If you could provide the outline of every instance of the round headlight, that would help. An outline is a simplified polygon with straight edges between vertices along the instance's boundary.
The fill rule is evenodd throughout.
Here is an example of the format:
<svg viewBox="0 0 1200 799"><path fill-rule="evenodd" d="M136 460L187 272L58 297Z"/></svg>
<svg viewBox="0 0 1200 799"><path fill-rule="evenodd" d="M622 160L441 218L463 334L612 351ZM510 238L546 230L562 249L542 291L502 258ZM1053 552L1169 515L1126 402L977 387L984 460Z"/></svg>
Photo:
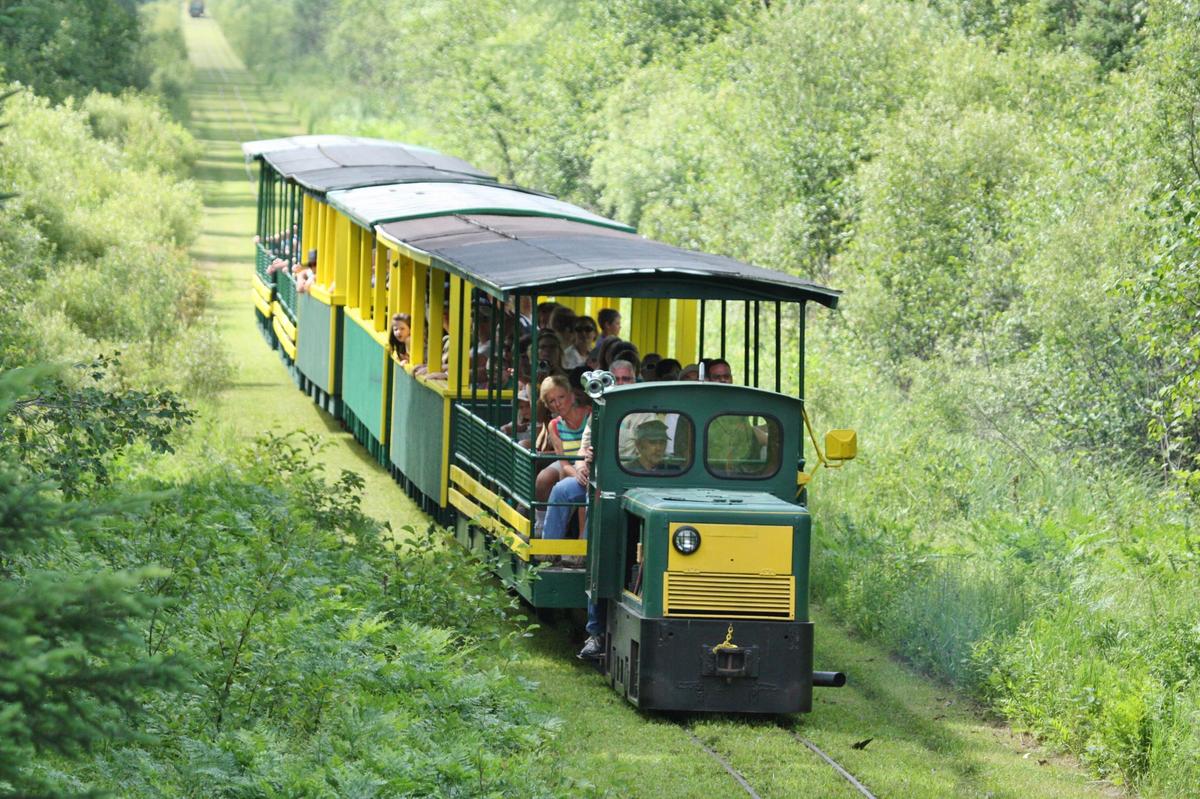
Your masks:
<svg viewBox="0 0 1200 799"><path fill-rule="evenodd" d="M689 526L682 526L677 528L673 535L673 545L677 551L686 555L694 553L699 548L701 541L700 534L696 528Z"/></svg>

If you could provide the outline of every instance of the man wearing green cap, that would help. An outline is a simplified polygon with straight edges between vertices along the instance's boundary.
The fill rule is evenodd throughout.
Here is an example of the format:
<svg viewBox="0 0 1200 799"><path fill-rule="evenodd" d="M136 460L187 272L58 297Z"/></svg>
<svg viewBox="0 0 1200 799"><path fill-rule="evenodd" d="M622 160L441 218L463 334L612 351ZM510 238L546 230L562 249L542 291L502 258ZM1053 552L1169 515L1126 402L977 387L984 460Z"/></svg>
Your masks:
<svg viewBox="0 0 1200 799"><path fill-rule="evenodd" d="M669 437L667 423L657 419L651 419L638 425L635 430L634 445L636 457L623 463L630 471L662 471L670 469L665 460Z"/></svg>

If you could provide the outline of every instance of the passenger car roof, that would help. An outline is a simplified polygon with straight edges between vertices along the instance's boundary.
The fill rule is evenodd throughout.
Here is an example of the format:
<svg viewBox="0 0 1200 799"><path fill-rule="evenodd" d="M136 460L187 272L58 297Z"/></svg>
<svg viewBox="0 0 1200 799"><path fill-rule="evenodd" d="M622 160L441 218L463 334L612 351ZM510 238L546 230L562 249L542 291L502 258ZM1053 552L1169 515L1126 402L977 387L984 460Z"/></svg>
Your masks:
<svg viewBox="0 0 1200 799"><path fill-rule="evenodd" d="M383 240L436 259L447 268L495 295L528 294L694 298L746 300L814 301L835 308L840 292L792 275L740 262L730 258L684 249L638 236L627 229L613 229L565 218L468 213L445 215L382 223L376 229Z"/></svg>
<svg viewBox="0 0 1200 799"><path fill-rule="evenodd" d="M285 178L293 179L307 189L319 193L365 186L414 181L454 181L496 183L495 177L458 158L419 146L362 137L312 135L248 142L241 147L247 160L260 159Z"/></svg>
<svg viewBox="0 0 1200 799"><path fill-rule="evenodd" d="M550 217L574 220L581 223L632 232L633 228L559 199L515 187L483 184L430 182L386 185L330 193L327 198L330 205L357 223L368 228L391 221L470 214L492 214L520 217Z"/></svg>

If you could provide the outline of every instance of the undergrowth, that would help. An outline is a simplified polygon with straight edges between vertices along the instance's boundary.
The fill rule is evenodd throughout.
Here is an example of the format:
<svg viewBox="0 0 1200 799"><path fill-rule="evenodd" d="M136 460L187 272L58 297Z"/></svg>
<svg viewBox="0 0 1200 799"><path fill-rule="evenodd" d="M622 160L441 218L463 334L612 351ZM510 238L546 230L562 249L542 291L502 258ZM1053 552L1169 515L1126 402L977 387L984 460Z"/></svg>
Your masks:
<svg viewBox="0 0 1200 799"><path fill-rule="evenodd" d="M530 684L511 670L517 640L532 630L513 597L485 578L486 566L434 530L408 530L400 545L358 508L363 479L348 471L329 482L315 456L321 445L313 435L267 436L235 452L207 451L204 461L170 465L174 477L157 476L138 465L153 456L145 442L113 447L111 436L62 438L62 447L103 450L78 468L103 464L105 480L65 471L77 488L73 507L90 507L86 524L65 513L61 492L34 477L56 440L47 440L29 465L19 462L18 448L6 446L0 484L6 530L25 531L36 517L59 528L39 545L13 549L11 534L0 537L0 564L13 589L58 573L60 585L97 578L123 610L106 628L118 631L87 643L92 678L121 688L118 704L100 704L107 727L84 726L78 745L66 746L0 722L0 748L18 764L16 776L0 770L0 795L66 796L91 790L126 797L202 796L313 797L545 796L562 794L531 771L557 724L530 708ZM47 689L26 707L32 725L62 705L50 699L58 689L69 706L85 695L68 683L69 648L3 661L4 673ZM109 409L138 399L80 405L65 382L41 383L41 403L0 402L5 437L19 434L12 408L77 407L79 425L121 430ZM0 685L0 720L14 718L9 689ZM0 632L27 642L38 638L5 626ZM0 372L0 395L12 380ZM15 615L31 626L41 617ZM148 677L128 685L129 673Z"/></svg>

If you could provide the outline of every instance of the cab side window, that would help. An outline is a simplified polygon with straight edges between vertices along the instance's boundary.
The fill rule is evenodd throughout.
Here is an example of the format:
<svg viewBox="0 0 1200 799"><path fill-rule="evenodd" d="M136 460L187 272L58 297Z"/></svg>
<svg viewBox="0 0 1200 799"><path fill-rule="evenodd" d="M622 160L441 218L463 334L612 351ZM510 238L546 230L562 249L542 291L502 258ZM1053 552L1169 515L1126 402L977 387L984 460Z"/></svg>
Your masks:
<svg viewBox="0 0 1200 799"><path fill-rule="evenodd" d="M707 425L705 448L705 465L715 477L741 479L760 479L774 476L780 467L783 439L782 427L777 420L768 416L736 414L724 414L714 417Z"/></svg>

